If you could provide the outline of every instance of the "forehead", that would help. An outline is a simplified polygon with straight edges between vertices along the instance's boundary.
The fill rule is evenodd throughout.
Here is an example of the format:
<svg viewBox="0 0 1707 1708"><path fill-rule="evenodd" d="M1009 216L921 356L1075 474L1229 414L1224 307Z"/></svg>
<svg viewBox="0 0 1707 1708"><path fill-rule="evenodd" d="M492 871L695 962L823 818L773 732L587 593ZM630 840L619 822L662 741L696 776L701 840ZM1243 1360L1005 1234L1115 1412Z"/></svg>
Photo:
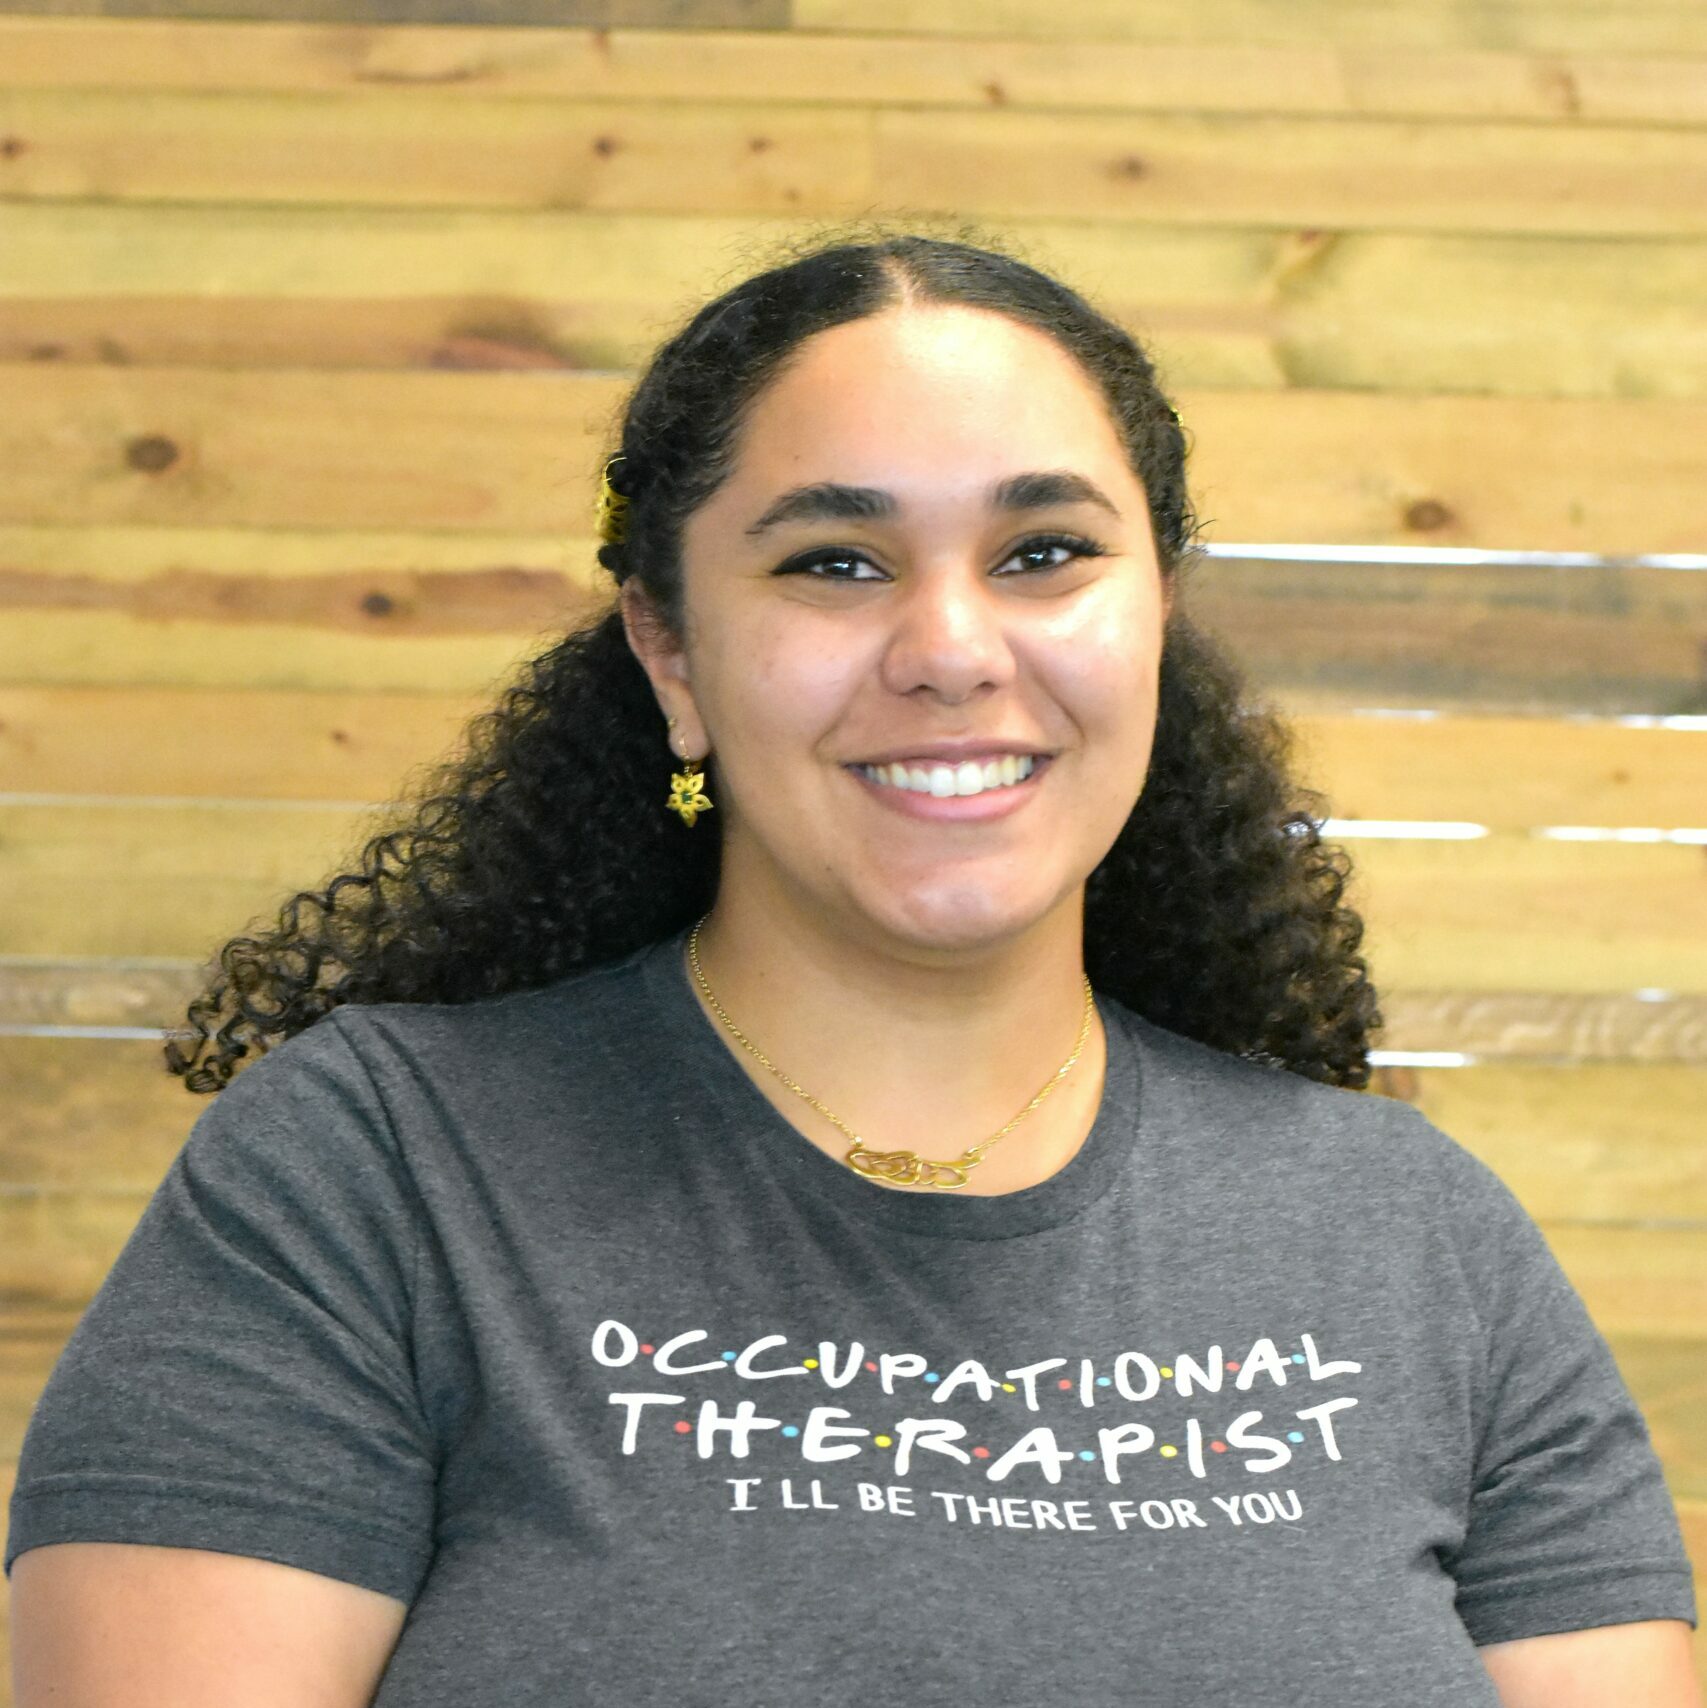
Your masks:
<svg viewBox="0 0 1707 1708"><path fill-rule="evenodd" d="M756 401L747 419L739 461L750 475L788 473L807 461L836 465L835 473L852 479L847 464L875 460L879 472L971 461L981 468L1049 466L1090 456L1122 460L1118 436L1100 391L1069 354L1048 335L998 314L955 306L897 308L831 329L806 341L783 372Z"/></svg>

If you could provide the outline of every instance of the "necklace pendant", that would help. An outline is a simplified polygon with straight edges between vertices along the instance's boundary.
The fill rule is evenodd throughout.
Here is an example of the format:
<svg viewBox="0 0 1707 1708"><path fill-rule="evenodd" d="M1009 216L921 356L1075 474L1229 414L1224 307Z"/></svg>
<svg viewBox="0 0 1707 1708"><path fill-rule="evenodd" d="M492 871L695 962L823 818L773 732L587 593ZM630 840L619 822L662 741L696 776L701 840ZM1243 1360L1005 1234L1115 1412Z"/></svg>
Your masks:
<svg viewBox="0 0 1707 1708"><path fill-rule="evenodd" d="M910 1150L881 1152L869 1149L857 1140L844 1158L850 1167L866 1176L885 1180L898 1185L923 1185L951 1190L966 1184L970 1164L954 1164L922 1159Z"/></svg>

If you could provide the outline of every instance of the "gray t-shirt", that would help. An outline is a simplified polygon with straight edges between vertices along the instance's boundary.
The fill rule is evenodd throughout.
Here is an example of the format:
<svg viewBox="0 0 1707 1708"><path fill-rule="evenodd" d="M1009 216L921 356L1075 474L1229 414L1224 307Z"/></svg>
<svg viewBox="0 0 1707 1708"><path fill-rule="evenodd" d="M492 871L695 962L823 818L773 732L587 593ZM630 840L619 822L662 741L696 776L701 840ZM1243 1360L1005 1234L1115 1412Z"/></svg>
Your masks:
<svg viewBox="0 0 1707 1708"><path fill-rule="evenodd" d="M692 992L682 934L546 988L467 1004L347 1006L259 1059L207 1107L55 1367L24 1441L6 1555L68 1539L174 1544L273 1559L401 1597L410 1612L375 1700L381 1708L857 1704L863 1708L1310 1704L1312 1708L1497 1704L1475 1644L1625 1621L1697 1617L1689 1560L1643 1417L1537 1226L1492 1171L1411 1107L1243 1061L1156 1027L1099 993L1109 1050L1104 1101L1082 1149L1049 1181L1005 1196L902 1192L865 1180L806 1141L765 1099Z"/></svg>

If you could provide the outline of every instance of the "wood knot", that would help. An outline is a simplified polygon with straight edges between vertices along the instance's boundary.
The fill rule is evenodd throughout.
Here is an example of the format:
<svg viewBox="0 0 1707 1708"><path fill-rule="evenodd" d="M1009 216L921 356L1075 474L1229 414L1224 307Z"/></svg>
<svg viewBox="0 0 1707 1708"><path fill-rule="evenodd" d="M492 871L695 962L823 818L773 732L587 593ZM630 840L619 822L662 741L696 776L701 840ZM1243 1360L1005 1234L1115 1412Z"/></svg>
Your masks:
<svg viewBox="0 0 1707 1708"><path fill-rule="evenodd" d="M766 151L774 146L772 139L762 136L749 138L748 145L750 152L758 153Z"/></svg>
<svg viewBox="0 0 1707 1708"><path fill-rule="evenodd" d="M1580 86L1573 72L1563 65L1553 65L1545 69L1542 75L1543 88L1561 112L1570 117L1580 116L1583 104Z"/></svg>
<svg viewBox="0 0 1707 1708"><path fill-rule="evenodd" d="M1006 105L1008 98L1005 88L999 81L985 82L981 87L984 94L989 102L994 105Z"/></svg>
<svg viewBox="0 0 1707 1708"><path fill-rule="evenodd" d="M362 611L370 616L382 617L390 614L395 609L395 602L388 594L376 590L365 595L361 602Z"/></svg>
<svg viewBox="0 0 1707 1708"><path fill-rule="evenodd" d="M599 135L593 141L592 147L594 152L599 155L608 157L616 152L620 145L615 137L608 135Z"/></svg>
<svg viewBox="0 0 1707 1708"><path fill-rule="evenodd" d="M179 449L172 439L163 435L151 434L132 439L126 447L126 461L132 469L148 473L159 473L170 467L179 459Z"/></svg>
<svg viewBox="0 0 1707 1708"><path fill-rule="evenodd" d="M27 149L28 145L23 138L12 135L0 137L0 158L12 159L22 155Z"/></svg>
<svg viewBox="0 0 1707 1708"><path fill-rule="evenodd" d="M1451 509L1439 500L1432 498L1425 498L1412 502L1404 511L1404 521L1407 528L1419 532L1435 531L1453 523L1456 519Z"/></svg>
<svg viewBox="0 0 1707 1708"><path fill-rule="evenodd" d="M1139 157L1132 155L1126 155L1115 161L1112 169L1115 176L1130 179L1142 177L1147 171L1146 163Z"/></svg>

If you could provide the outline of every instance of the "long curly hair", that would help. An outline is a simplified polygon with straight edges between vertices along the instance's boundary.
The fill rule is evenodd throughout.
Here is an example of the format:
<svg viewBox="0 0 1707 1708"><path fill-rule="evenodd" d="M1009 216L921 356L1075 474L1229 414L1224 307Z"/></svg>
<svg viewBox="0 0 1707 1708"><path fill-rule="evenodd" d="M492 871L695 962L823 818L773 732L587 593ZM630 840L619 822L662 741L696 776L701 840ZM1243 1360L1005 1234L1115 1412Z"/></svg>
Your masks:
<svg viewBox="0 0 1707 1708"><path fill-rule="evenodd" d="M704 305L656 350L621 410L611 486L626 503L624 538L596 554L620 587L631 575L671 634L681 634L683 523L731 475L745 414L805 339L906 303L970 305L1039 329L1072 355L1098 387L1147 498L1163 583L1176 591L1163 639L1155 736L1144 789L1114 843L1086 882L1083 957L1092 984L1153 1023L1211 1046L1322 1082L1360 1088L1369 1083L1368 1038L1382 1024L1360 946L1363 922L1343 901L1350 857L1318 836L1326 800L1289 776L1292 732L1273 711L1246 707L1240 669L1183 611L1178 580L1202 558L1185 478L1186 436L1142 345L1064 284L990 241L931 234L913 223L841 228L771 254L772 264ZM663 808L666 723L613 603L523 664L491 708L473 718L454 757L427 768L350 870L284 902L270 931L227 940L164 1055L191 1093L221 1090L241 1058L300 1032L339 1004L387 1002L460 1003L545 985L668 936L710 909L718 888L721 840L715 813L690 830Z"/></svg>

